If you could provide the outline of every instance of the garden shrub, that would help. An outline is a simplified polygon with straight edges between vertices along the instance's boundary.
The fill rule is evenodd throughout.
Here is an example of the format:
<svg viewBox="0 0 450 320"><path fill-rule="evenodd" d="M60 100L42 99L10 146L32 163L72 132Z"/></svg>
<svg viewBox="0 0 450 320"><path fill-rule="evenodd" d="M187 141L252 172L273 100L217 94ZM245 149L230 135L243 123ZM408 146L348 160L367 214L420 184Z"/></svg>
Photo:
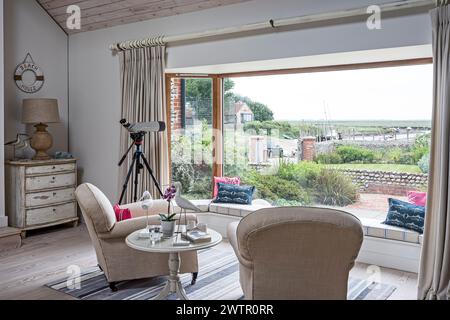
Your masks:
<svg viewBox="0 0 450 320"><path fill-rule="evenodd" d="M337 206L346 206L357 201L359 197L358 189L347 176L335 170L329 169L322 169L316 181L315 196L316 201L324 205Z"/></svg>
<svg viewBox="0 0 450 320"><path fill-rule="evenodd" d="M310 188L315 185L315 181L321 170L323 166L313 162L303 161L295 164L286 162L280 163L277 174L281 178L287 180L292 180L297 182L301 187L306 188Z"/></svg>
<svg viewBox="0 0 450 320"><path fill-rule="evenodd" d="M428 154L423 155L421 159L419 160L417 164L423 173L428 174L429 172L430 157L430 153L426 153Z"/></svg>
<svg viewBox="0 0 450 320"><path fill-rule="evenodd" d="M356 146L344 145L338 147L336 151L341 158L343 163L353 163L357 162L362 163L372 163L375 158L375 153L369 149Z"/></svg>
<svg viewBox="0 0 450 320"><path fill-rule="evenodd" d="M286 180L276 175L262 175L257 172L252 172L248 174L244 178L241 184L246 184L255 186L257 191L255 196L275 203L280 200L295 201L302 204L309 204L311 200L309 195L296 181Z"/></svg>
<svg viewBox="0 0 450 320"><path fill-rule="evenodd" d="M427 133L429 134L424 134L417 137L414 144L412 148L412 152L413 162L414 164L417 163L425 156L430 152L431 136L431 134Z"/></svg>
<svg viewBox="0 0 450 320"><path fill-rule="evenodd" d="M386 158L388 163L397 164L404 164L409 165L416 164L417 162L414 158L413 152L405 150L405 149L398 148L394 148L394 149L388 151L386 155Z"/></svg>
<svg viewBox="0 0 450 320"><path fill-rule="evenodd" d="M315 159L316 162L320 164L339 164L343 163L342 157L336 152L328 152L330 153L326 153L318 155Z"/></svg>

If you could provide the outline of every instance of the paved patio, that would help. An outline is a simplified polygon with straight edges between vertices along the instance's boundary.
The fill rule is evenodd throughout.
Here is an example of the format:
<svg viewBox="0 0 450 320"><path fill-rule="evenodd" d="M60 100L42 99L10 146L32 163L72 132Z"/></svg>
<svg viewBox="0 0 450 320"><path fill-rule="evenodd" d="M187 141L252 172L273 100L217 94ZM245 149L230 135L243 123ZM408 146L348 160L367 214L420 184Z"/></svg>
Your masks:
<svg viewBox="0 0 450 320"><path fill-rule="evenodd" d="M398 199L403 201L407 201L407 197L379 194L369 194L361 193L359 201L353 204L343 208L343 209L352 213L356 215L360 218L367 218L381 220L385 220L388 210L388 198L393 198Z"/></svg>

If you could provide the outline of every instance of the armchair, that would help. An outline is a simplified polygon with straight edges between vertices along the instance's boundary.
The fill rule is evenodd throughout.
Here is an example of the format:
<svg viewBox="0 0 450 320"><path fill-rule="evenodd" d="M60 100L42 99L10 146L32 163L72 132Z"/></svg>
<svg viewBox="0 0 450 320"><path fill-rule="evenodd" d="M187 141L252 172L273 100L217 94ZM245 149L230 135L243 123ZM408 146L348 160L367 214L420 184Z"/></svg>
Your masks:
<svg viewBox="0 0 450 320"><path fill-rule="evenodd" d="M346 299L349 273L359 252L363 239L363 231L361 223L356 217L343 211L321 208L295 207L286 207L282 208L267 208L256 211L248 215L240 221L234 222L228 225L228 237L240 263L240 282L246 299L283 299L287 300L316 299Z"/></svg>
<svg viewBox="0 0 450 320"><path fill-rule="evenodd" d="M113 208L106 196L96 187L88 183L84 183L77 188L75 194L95 250L99 266L103 271L112 290L116 290L116 282L126 280L145 278L169 274L168 259L168 254L154 253L146 253L131 249L125 243L125 238L134 231L145 228L147 223L146 211L141 208L139 203L128 204L122 207L131 209L133 215L132 219L117 222ZM197 252L186 252L181 254L181 262L180 273L193 273L193 281L194 283L198 270ZM149 211L149 224L160 224L158 213L167 211L167 202L163 200L155 200L154 205ZM196 216L188 213L187 220L196 220Z"/></svg>

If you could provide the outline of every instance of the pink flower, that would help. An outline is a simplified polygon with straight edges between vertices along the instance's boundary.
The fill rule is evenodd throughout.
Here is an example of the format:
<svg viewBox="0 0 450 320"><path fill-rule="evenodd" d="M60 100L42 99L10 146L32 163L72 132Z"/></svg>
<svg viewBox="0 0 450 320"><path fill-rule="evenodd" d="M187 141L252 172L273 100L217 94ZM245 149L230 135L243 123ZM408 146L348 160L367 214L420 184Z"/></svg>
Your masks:
<svg viewBox="0 0 450 320"><path fill-rule="evenodd" d="M167 188L166 189L163 196L163 199L169 202L175 197L176 189L176 187L172 185Z"/></svg>

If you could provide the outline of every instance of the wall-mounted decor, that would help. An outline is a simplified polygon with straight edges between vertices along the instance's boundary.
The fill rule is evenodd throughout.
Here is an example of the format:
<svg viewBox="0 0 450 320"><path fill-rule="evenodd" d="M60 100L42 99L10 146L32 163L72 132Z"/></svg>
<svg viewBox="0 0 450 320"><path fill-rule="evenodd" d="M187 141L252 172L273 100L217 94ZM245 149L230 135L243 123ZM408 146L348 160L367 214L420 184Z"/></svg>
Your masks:
<svg viewBox="0 0 450 320"><path fill-rule="evenodd" d="M25 58L23 62L16 67L14 75L14 79L18 88L22 91L26 93L35 93L39 91L42 87L44 83L44 76L42 71L40 67L36 65L32 58L30 53L28 53ZM28 72L32 73L32 77L31 81L27 82L24 81L24 74Z"/></svg>

